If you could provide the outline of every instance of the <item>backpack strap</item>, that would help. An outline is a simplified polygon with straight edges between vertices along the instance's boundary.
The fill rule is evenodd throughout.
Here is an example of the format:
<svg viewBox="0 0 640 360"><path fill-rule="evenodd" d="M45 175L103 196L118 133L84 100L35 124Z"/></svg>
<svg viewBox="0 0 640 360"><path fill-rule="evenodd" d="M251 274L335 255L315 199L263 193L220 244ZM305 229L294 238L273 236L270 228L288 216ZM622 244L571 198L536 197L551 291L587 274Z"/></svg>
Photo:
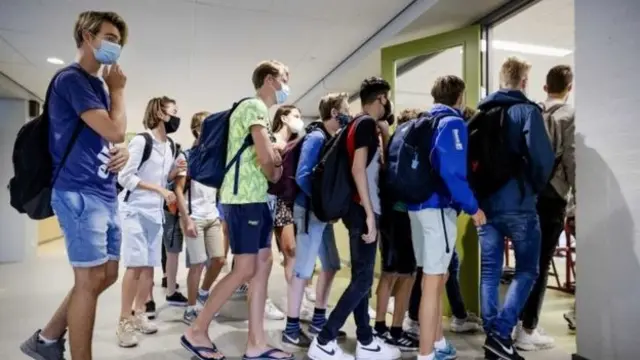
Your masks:
<svg viewBox="0 0 640 360"><path fill-rule="evenodd" d="M137 167L138 171L146 161L150 158L153 147L153 140L150 134L145 132L135 135L138 136L142 136L145 142L144 146L141 160ZM127 202L131 194L131 190L127 190L127 191L123 200Z"/></svg>
<svg viewBox="0 0 640 360"><path fill-rule="evenodd" d="M176 159L178 155L177 150L177 146L173 139L171 137L167 136L167 139L170 145L170 147L173 159Z"/></svg>

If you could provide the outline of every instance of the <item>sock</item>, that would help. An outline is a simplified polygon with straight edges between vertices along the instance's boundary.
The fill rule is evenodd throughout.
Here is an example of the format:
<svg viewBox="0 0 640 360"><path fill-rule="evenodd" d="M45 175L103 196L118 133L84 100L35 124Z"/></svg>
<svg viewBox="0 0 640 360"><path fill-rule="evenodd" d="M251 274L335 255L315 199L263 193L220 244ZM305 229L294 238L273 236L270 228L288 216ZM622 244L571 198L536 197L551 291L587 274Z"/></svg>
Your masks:
<svg viewBox="0 0 640 360"><path fill-rule="evenodd" d="M435 353L432 352L431 354L427 355L419 355L417 358L417 360L435 360Z"/></svg>
<svg viewBox="0 0 640 360"><path fill-rule="evenodd" d="M195 305L189 305L187 306L187 310L188 312L191 311L197 310L197 304Z"/></svg>
<svg viewBox="0 0 640 360"><path fill-rule="evenodd" d="M46 345L51 345L57 342L57 340L53 340L46 338L41 334L38 335L38 340L42 343Z"/></svg>
<svg viewBox="0 0 640 360"><path fill-rule="evenodd" d="M398 339L402 336L403 330L402 326L396 327L392 326L390 329L390 333L391 335L394 339Z"/></svg>
<svg viewBox="0 0 640 360"><path fill-rule="evenodd" d="M209 295L209 292L207 290L199 289L199 295L201 296L205 296Z"/></svg>
<svg viewBox="0 0 640 360"><path fill-rule="evenodd" d="M374 330L379 334L383 334L389 330L387 326L385 321L376 321L374 326Z"/></svg>
<svg viewBox="0 0 640 360"><path fill-rule="evenodd" d="M300 322L299 318L287 317L286 325L285 330L285 334L292 336L298 336L301 330L300 327Z"/></svg>
<svg viewBox="0 0 640 360"><path fill-rule="evenodd" d="M326 309L314 308L314 312L312 320L312 326L315 328L322 328L326 322Z"/></svg>
<svg viewBox="0 0 640 360"><path fill-rule="evenodd" d="M439 350L443 350L446 349L447 345L447 343L444 337L442 337L442 338L434 343L434 347Z"/></svg>

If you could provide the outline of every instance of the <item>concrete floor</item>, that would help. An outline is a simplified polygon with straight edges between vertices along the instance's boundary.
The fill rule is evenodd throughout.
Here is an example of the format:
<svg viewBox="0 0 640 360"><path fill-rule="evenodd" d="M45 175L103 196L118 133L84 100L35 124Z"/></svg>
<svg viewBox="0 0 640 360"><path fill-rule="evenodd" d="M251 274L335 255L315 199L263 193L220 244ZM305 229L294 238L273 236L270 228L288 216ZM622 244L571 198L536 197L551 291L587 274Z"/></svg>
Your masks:
<svg viewBox="0 0 640 360"><path fill-rule="evenodd" d="M40 246L38 259L28 263L0 265L0 347L3 353L0 357L4 360L26 359L17 346L46 322L72 284L72 272L66 261L66 257L61 241ZM118 283L100 298L94 338L94 359L107 360L123 359L142 360L189 359L189 354L179 345L179 337L186 326L178 321L182 313L169 309L160 313L158 323L160 330L157 334L145 337L137 348L123 349L117 346L115 340L115 329L120 303L120 291ZM561 314L569 308L572 299L555 292L549 292L540 325L556 338L557 345L555 349L539 352L522 354L527 360L568 360L575 349L575 338L568 334ZM213 323L210 333L212 338L229 359L241 359L246 341L246 305L242 302L231 302L223 308L221 321ZM484 337L480 335L455 336L446 334L457 348L461 360L478 360L483 358L481 348ZM270 288L270 296L282 308L285 302L285 289L281 266L274 266ZM284 325L282 321L267 321L266 326L273 345L279 345L279 335ZM343 270L337 279L332 295L333 304L348 282L349 273ZM355 351L354 322L350 319L344 327L350 339L343 346L348 351ZM162 299L162 290L156 286L155 293L157 299ZM178 278L183 280L186 274L182 268ZM415 354L409 354L404 358L415 359ZM299 354L298 359L305 359L304 354Z"/></svg>

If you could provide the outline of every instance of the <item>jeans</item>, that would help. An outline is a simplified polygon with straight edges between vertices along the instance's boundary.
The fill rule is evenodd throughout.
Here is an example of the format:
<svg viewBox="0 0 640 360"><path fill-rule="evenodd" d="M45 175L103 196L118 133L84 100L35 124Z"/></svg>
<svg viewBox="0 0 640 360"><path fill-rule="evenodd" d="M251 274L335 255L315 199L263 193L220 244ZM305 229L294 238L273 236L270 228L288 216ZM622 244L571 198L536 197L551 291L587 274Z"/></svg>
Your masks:
<svg viewBox="0 0 640 360"><path fill-rule="evenodd" d="M528 298L534 283L538 276L541 238L539 219L535 212L529 213L512 213L495 215L490 217L485 225L478 228L481 248L481 306L484 330L487 334L492 333L503 339L510 338L523 307ZM516 264L515 275L508 289L503 306L499 309L499 288L503 264L505 237L509 237L514 247Z"/></svg>
<svg viewBox="0 0 640 360"><path fill-rule="evenodd" d="M347 215L342 219L349 233L351 264L351 281L336 305L319 335L319 340L328 342L336 339L339 331L345 323L350 314L353 313L355 322L357 327L356 334L358 341L363 344L368 344L374 339L368 312L370 291L373 284L374 270L377 247L376 241L368 244L362 239L362 235L367 232L366 217L363 207L358 204L353 203ZM376 215L376 227L378 220Z"/></svg>
<svg viewBox="0 0 640 360"><path fill-rule="evenodd" d="M316 218L312 211L308 211L299 205L294 205L294 219L297 231L294 271L295 276L301 279L311 279L315 268L317 258L319 258L322 265L323 271L338 271L341 265L338 251L336 245L333 229L333 225L322 222Z"/></svg>
<svg viewBox="0 0 640 360"><path fill-rule="evenodd" d="M550 264L555 253L559 238L564 228L564 222L566 205L566 201L561 198L555 198L539 197L537 205L538 215L540 220L541 238L541 246L539 266L539 276L535 283L523 310L521 316L524 328L532 330L537 328L541 309L546 291L549 269Z"/></svg>
<svg viewBox="0 0 640 360"><path fill-rule="evenodd" d="M454 248L452 258L448 268L449 277L446 283L446 292L453 316L459 319L467 319L467 311L461 293L459 281L459 268L460 264L459 257L456 250ZM421 268L419 268L416 275L416 279L410 296L409 311L409 318L414 321L419 321L419 310L422 291L421 285L423 273Z"/></svg>

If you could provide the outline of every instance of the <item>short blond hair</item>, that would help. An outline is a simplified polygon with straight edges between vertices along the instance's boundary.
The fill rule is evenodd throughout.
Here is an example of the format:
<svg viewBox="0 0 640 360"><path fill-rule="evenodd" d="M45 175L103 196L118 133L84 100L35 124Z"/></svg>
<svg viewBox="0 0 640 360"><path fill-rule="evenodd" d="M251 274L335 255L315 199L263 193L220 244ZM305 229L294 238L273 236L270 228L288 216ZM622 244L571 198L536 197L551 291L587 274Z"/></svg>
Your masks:
<svg viewBox="0 0 640 360"><path fill-rule="evenodd" d="M86 11L79 14L79 15L74 26L74 38L77 48L80 48L84 40L83 37L83 32L87 31L94 36L100 32L102 24L106 22L113 24L118 30L120 33L120 45L123 46L126 44L128 37L128 28L126 23L121 16L114 12Z"/></svg>
<svg viewBox="0 0 640 360"><path fill-rule="evenodd" d="M209 116L212 113L206 111L202 111L195 113L192 117L190 127L192 134L196 139L198 138L201 131L202 124L205 118Z"/></svg>
<svg viewBox="0 0 640 360"><path fill-rule="evenodd" d="M319 104L319 113L322 120L327 120L332 118L331 114L331 110L335 109L339 111L344 101L348 101L349 94L345 92L341 93L330 93L322 97Z"/></svg>
<svg viewBox="0 0 640 360"><path fill-rule="evenodd" d="M502 87L509 88L520 88L522 80L526 78L531 67L531 64L524 60L514 56L507 58L501 67L500 76L500 80Z"/></svg>
<svg viewBox="0 0 640 360"><path fill-rule="evenodd" d="M256 90L260 88L264 85L264 81L269 74L274 77L278 77L280 75L288 75L289 71L287 67L283 63L276 60L267 60L259 63L254 70L252 76L252 82Z"/></svg>

